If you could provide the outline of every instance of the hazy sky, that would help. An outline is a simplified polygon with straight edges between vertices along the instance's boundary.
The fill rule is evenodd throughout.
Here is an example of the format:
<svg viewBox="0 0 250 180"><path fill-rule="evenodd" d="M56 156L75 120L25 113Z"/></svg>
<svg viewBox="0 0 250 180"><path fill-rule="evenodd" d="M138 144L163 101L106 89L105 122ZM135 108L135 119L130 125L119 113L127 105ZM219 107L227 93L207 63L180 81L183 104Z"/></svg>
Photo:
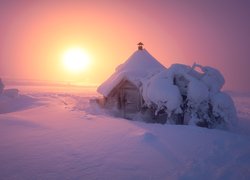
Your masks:
<svg viewBox="0 0 250 180"><path fill-rule="evenodd" d="M123 62L137 49L136 45L140 40L145 44L145 48L156 58L167 67L174 63L182 63L191 65L195 62L205 65L216 67L224 74L226 81L225 89L250 91L250 1L246 0L174 0L170 1L166 0L91 0L53 0L0 0L0 77L7 78L15 78L36 79L56 81L64 81L76 80L88 83L100 83L113 73L116 66ZM62 54L70 47L82 47L91 56L91 66L85 71L80 74L71 74L62 68Z"/></svg>

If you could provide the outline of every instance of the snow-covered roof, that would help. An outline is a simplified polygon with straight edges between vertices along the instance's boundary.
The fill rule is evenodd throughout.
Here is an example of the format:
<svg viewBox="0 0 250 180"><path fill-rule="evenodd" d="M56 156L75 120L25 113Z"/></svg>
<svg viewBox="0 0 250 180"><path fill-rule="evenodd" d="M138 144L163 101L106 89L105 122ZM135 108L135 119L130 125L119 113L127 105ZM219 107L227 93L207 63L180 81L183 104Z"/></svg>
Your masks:
<svg viewBox="0 0 250 180"><path fill-rule="evenodd" d="M130 81L136 85L142 81L145 77L150 76L162 70L166 69L163 65L154 58L146 49L141 49L143 50L138 50L133 53L125 62L117 67L115 73L110 76L105 82L98 87L97 91L101 94L107 97L114 87L118 85L121 81L125 79Z"/></svg>

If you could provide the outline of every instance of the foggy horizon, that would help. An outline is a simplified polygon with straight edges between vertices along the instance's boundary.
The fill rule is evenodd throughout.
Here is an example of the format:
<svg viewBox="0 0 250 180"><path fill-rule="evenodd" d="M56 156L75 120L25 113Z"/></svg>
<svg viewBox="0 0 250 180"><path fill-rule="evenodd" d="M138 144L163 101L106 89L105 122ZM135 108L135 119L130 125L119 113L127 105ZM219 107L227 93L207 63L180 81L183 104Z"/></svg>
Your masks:
<svg viewBox="0 0 250 180"><path fill-rule="evenodd" d="M250 62L250 38L249 34L250 30L250 2L242 0L216 1L164 1L160 0L154 1L150 0L140 1L115 1L110 0L100 1L35 1L0 1L0 21L1 25L0 34L0 78L31 79L46 81L69 81L99 85L112 74L117 66L125 61L137 48L136 44L141 40L145 45L145 49L167 68L176 63L185 64L191 66L195 62L204 66L210 66L219 70L223 75L226 82L223 89L229 90L249 92L250 86L248 82ZM77 73L73 73L64 67L62 57L68 49L81 47L89 56L89 65Z"/></svg>

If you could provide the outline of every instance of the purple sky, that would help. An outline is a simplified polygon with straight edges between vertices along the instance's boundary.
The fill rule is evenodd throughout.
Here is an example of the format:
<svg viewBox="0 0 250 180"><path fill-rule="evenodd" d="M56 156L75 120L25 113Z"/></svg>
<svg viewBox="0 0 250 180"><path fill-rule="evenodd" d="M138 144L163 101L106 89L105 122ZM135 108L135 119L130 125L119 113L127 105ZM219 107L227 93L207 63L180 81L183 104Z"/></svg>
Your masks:
<svg viewBox="0 0 250 180"><path fill-rule="evenodd" d="M226 81L225 89L244 91L250 91L250 7L250 1L246 0L169 0L146 0L108 1L102 0L94 1L58 1L6 0L0 0L0 77L43 79L61 80L59 70L51 70L50 64L54 60L52 55L58 49L60 42L73 44L81 42L96 57L95 64L103 64L101 68L97 65L92 67L93 72L99 72L99 77L94 73L87 74L89 82L100 83L111 74L116 66L128 58L136 49L136 43L140 41L144 42L145 48L163 64L167 67L174 63L182 63L191 65L194 61L201 64L216 67L224 74ZM102 58L105 63L97 61Z"/></svg>

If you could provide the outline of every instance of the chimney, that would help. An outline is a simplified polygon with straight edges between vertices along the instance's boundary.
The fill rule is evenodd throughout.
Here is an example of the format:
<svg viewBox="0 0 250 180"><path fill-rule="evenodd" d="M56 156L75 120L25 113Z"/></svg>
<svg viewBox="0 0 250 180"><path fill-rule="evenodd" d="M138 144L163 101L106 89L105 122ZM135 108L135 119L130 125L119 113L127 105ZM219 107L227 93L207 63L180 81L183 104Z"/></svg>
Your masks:
<svg viewBox="0 0 250 180"><path fill-rule="evenodd" d="M145 45L141 42L140 42L136 45L138 45L138 50L143 50L143 45Z"/></svg>

